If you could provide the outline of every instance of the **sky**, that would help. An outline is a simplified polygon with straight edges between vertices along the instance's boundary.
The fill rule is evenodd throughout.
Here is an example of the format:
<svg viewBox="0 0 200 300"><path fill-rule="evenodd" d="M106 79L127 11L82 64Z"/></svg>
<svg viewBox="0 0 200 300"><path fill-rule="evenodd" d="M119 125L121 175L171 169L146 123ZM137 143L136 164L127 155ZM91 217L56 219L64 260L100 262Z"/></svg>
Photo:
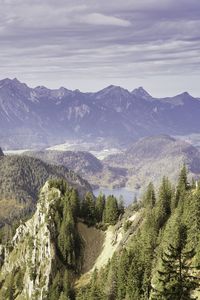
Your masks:
<svg viewBox="0 0 200 300"><path fill-rule="evenodd" d="M79 89L83 91L96 91L112 84L121 86L130 90L142 86L151 94L158 97L174 95L186 91L195 96L200 96L200 0L192 0L93 0L0 0L0 78L17 78L31 86L45 85L50 88L57 88L61 86L71 89Z"/></svg>

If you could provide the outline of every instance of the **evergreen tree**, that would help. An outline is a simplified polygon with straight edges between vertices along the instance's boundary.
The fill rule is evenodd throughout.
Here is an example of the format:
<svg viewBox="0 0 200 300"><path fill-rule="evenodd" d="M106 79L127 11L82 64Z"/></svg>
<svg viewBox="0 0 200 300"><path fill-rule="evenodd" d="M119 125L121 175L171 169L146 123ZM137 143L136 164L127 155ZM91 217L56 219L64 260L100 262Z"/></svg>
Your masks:
<svg viewBox="0 0 200 300"><path fill-rule="evenodd" d="M150 182L144 195L143 199L143 203L146 208L153 208L155 206L156 200L155 192L153 183L151 182Z"/></svg>
<svg viewBox="0 0 200 300"><path fill-rule="evenodd" d="M192 193L187 197L187 201L185 205L184 210L186 216L186 220L188 228L188 242L191 248L195 248L196 254L195 258L198 265L200 265L200 191L198 188L194 191L192 191Z"/></svg>
<svg viewBox="0 0 200 300"><path fill-rule="evenodd" d="M156 210L157 220L158 228L161 228L167 220L170 215L171 211L171 200L173 195L172 194L172 188L168 178L164 177L163 178L162 183L159 189L159 195Z"/></svg>
<svg viewBox="0 0 200 300"><path fill-rule="evenodd" d="M65 202L64 207L64 217L62 221L58 238L58 245L63 261L69 265L73 265L75 261L75 256L74 252L75 248L75 242L74 238L75 232L75 226L72 213L68 202Z"/></svg>
<svg viewBox="0 0 200 300"><path fill-rule="evenodd" d="M81 211L82 209L81 215L88 225L92 225L95 224L95 203L93 195L91 192L87 192L84 199L82 203L82 206Z"/></svg>
<svg viewBox="0 0 200 300"><path fill-rule="evenodd" d="M104 195L101 193L100 193L96 200L95 205L96 217L96 221L98 222L102 222L103 217L103 213L105 206L105 195Z"/></svg>
<svg viewBox="0 0 200 300"><path fill-rule="evenodd" d="M77 190L73 188L69 194L69 197L70 205L73 215L74 218L77 218L79 215L80 205L79 198Z"/></svg>
<svg viewBox="0 0 200 300"><path fill-rule="evenodd" d="M108 275L106 285L106 299L111 300L116 300L117 298L117 270L118 272L117 265L118 267L117 258L115 254L112 258L110 265L109 272L108 270Z"/></svg>
<svg viewBox="0 0 200 300"><path fill-rule="evenodd" d="M127 250L125 249L122 254L119 261L117 275L117 299L120 300L124 299L126 295L126 289L128 273L129 268L130 264L130 259Z"/></svg>
<svg viewBox="0 0 200 300"><path fill-rule="evenodd" d="M167 249L163 254L161 259L162 261L162 265L160 270L158 270L158 282L157 286L153 286L153 291L151 295L151 300L160 300L158 299L167 300L185 300L194 299L191 297L191 293L198 285L196 277L191 275L191 270L195 271L190 265L191 260L195 254L194 250L189 251L185 251L186 242L187 238L187 233L185 225L179 223L177 241L174 245L170 244Z"/></svg>
<svg viewBox="0 0 200 300"><path fill-rule="evenodd" d="M143 268L140 259L139 249L135 251L134 251L131 257L131 264L128 270L127 282L126 287L126 298L129 300L137 300L142 298L142 292L143 272Z"/></svg>
<svg viewBox="0 0 200 300"><path fill-rule="evenodd" d="M189 186L187 176L187 169L185 163L184 165L180 172L179 177L179 178L176 191L175 203L175 207L177 207L180 201L184 202L184 199L186 192L189 188Z"/></svg>
<svg viewBox="0 0 200 300"><path fill-rule="evenodd" d="M104 222L112 225L116 224L117 221L119 216L118 206L116 198L112 195L107 197L106 203L104 211Z"/></svg>
<svg viewBox="0 0 200 300"><path fill-rule="evenodd" d="M98 276L97 269L95 269L92 275L92 279L91 280L88 294L87 299L90 300L102 300L104 296L101 287L99 287L98 282Z"/></svg>

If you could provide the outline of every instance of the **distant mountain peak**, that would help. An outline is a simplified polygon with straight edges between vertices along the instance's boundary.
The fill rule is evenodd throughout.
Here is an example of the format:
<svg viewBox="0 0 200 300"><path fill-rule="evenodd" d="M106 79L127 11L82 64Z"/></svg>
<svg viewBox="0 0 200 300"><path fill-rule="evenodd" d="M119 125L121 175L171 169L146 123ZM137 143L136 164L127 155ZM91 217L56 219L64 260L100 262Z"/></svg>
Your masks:
<svg viewBox="0 0 200 300"><path fill-rule="evenodd" d="M181 96L186 98L190 97L188 98L193 98L192 94L191 96L187 91L185 92L184 92L178 95L179 96Z"/></svg>
<svg viewBox="0 0 200 300"><path fill-rule="evenodd" d="M169 97L161 99L164 100L164 101L169 103L174 106L182 106L186 103L197 99L192 96L187 92L183 92L183 93L177 95L173 97Z"/></svg>
<svg viewBox="0 0 200 300"><path fill-rule="evenodd" d="M144 88L140 86L140 87L137 88L132 91L131 93L137 97L139 97L146 100L152 100L153 98Z"/></svg>
<svg viewBox="0 0 200 300"><path fill-rule="evenodd" d="M189 97L187 96L192 97L186 90L185 92L181 92L181 93L174 95L176 96L170 97L166 97L168 98L172 98L172 99L176 97L184 97L182 96Z"/></svg>
<svg viewBox="0 0 200 300"><path fill-rule="evenodd" d="M49 89L44 86L38 86L33 89L35 90L39 90L37 91L42 90L47 90Z"/></svg>
<svg viewBox="0 0 200 300"><path fill-rule="evenodd" d="M18 85L21 84L19 85L23 84L16 78L12 79L8 78L4 78L6 79L0 80L0 88L7 85Z"/></svg>
<svg viewBox="0 0 200 300"><path fill-rule="evenodd" d="M101 98L101 96L123 96L121 95L125 96L129 96L130 94L130 93L127 89L121 88L123 87L112 85L110 85L105 88L101 90L96 93L98 96L98 98Z"/></svg>
<svg viewBox="0 0 200 300"><path fill-rule="evenodd" d="M3 89L7 91L8 92L12 91L13 94L18 93L22 94L20 95L22 96L26 94L26 96L28 91L29 93L30 88L24 83L20 82L17 78L12 79L8 78L6 78L0 81L0 89Z"/></svg>

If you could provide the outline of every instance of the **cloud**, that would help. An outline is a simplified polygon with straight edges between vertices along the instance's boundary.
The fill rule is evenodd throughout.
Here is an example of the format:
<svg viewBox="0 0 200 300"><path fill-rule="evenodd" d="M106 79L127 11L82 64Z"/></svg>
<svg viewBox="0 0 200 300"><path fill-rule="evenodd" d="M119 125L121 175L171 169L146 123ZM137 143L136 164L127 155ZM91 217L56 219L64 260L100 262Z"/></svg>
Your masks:
<svg viewBox="0 0 200 300"><path fill-rule="evenodd" d="M126 27L131 26L131 22L123 19L111 16L106 15L99 13L91 13L84 16L85 17L80 18L80 21L82 21L87 24L96 25L102 25L107 26L105 25L112 26L119 26Z"/></svg>
<svg viewBox="0 0 200 300"><path fill-rule="evenodd" d="M102 1L92 0L42 0L0 0L0 39L1 43L0 56L0 71L1 77L18 77L31 83L59 85L63 85L64 78L75 87L90 86L91 79L98 86L102 83L127 82L144 80L156 85L153 78L163 78L176 75L180 77L179 81L185 83L184 76L192 75L192 82L188 80L188 85L196 83L197 89L200 73L200 37L199 30L200 0L161 0L128 0Z"/></svg>

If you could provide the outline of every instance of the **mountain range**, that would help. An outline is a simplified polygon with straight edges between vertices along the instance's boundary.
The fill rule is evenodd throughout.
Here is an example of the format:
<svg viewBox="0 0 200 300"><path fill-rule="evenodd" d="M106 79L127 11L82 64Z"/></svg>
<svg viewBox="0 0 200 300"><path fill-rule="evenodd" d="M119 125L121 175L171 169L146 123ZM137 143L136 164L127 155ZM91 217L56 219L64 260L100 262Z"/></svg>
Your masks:
<svg viewBox="0 0 200 300"><path fill-rule="evenodd" d="M37 158L51 164L60 165L64 166L74 171L89 182L94 187L105 187L109 188L126 187L132 190L138 189L142 186L144 190L151 180L157 187L159 185L164 175L169 177L172 182L174 182L178 179L179 171L184 164L186 164L189 174L189 179L194 178L199 178L200 174L200 151L188 142L165 135L160 135L140 139L132 144L125 150L117 154L110 155L102 160L100 160L90 153L85 151L57 151L53 150L37 151L28 151L23 154Z"/></svg>
<svg viewBox="0 0 200 300"><path fill-rule="evenodd" d="M36 148L63 142L67 139L73 139L80 138L86 140L94 140L95 138L102 137L109 140L127 144L145 136L160 134L182 135L194 133L198 133L200 129L200 103L199 98L195 98L186 92L171 98L155 98L150 95L141 87L130 92L122 87L112 85L94 93L84 93L77 90L72 91L62 87L54 90L41 86L35 88L31 88L16 79L5 79L0 81L0 125L1 129L0 138L0 143L4 149L9 149Z"/></svg>

